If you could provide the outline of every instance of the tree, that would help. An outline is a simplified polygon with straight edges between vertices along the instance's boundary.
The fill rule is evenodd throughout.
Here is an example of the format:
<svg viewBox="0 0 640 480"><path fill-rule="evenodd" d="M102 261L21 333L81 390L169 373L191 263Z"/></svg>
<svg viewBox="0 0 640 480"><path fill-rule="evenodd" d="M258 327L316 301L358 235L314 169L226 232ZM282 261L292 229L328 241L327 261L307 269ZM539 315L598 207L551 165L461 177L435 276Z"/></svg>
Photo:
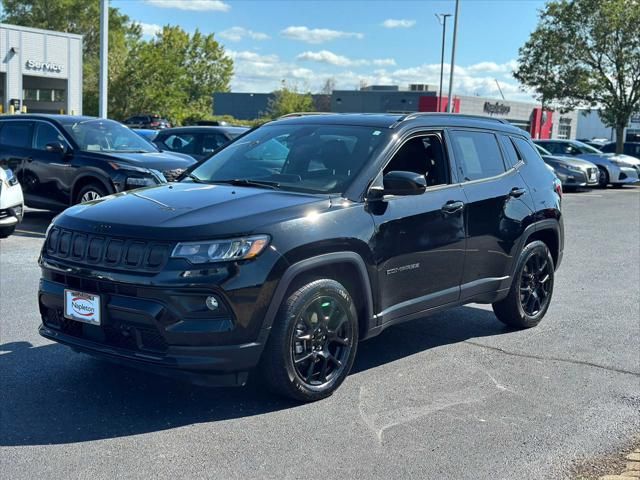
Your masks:
<svg viewBox="0 0 640 480"><path fill-rule="evenodd" d="M310 93L300 93L295 85L290 87L283 81L282 88L274 92L273 98L269 101L268 114L274 118L291 113L298 112L306 112L315 111L313 99Z"/></svg>
<svg viewBox="0 0 640 480"><path fill-rule="evenodd" d="M640 108L640 17L640 0L552 0L541 11L537 28L519 51L518 66L513 76L524 85L533 89L543 104L555 104L567 109L579 107L598 108L601 118L606 125L615 128L618 154L623 151L624 131L632 114Z"/></svg>
<svg viewBox="0 0 640 480"><path fill-rule="evenodd" d="M83 35L83 99L84 113L96 115L98 111L98 90L100 37L99 18L99 2L95 0L2 0L3 14L0 21L11 24L79 34ZM141 32L139 25L131 23L129 17L121 13L115 8L109 8L109 74L110 82L120 74L119 69L123 64L128 53L127 49L140 40ZM111 96L109 109L115 99Z"/></svg>
<svg viewBox="0 0 640 480"><path fill-rule="evenodd" d="M175 123L181 123L185 118L204 117L211 115L213 110L213 93L217 91L228 91L233 70L233 60L225 54L223 47L214 38L214 34L204 35L197 30L192 36L179 27L165 26L155 39L147 42L141 42L130 50L122 74L114 83L114 90L120 92L120 100L113 113L116 118L122 118L140 112L158 113L166 116Z"/></svg>

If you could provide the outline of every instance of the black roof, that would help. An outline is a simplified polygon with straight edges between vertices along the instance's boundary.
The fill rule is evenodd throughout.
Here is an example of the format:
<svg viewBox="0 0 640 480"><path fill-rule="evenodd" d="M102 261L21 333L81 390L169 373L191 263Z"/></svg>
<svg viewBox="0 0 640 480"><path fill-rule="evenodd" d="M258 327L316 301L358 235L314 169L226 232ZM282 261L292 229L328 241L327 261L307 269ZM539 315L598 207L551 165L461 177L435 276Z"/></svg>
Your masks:
<svg viewBox="0 0 640 480"><path fill-rule="evenodd" d="M376 127L381 128L396 128L407 124L428 127L465 127L488 128L513 133L523 134L523 130L505 121L489 117L458 114L417 112L406 114L380 113L371 113L367 114L359 113L339 113L288 115L269 123L271 124L351 125Z"/></svg>
<svg viewBox="0 0 640 480"><path fill-rule="evenodd" d="M38 119L42 120L45 119L52 120L62 124L76 123L84 121L93 120L106 120L98 117L86 116L54 114L19 114L15 115L3 115L0 119L5 120L19 119L23 120L32 119L30 120Z"/></svg>

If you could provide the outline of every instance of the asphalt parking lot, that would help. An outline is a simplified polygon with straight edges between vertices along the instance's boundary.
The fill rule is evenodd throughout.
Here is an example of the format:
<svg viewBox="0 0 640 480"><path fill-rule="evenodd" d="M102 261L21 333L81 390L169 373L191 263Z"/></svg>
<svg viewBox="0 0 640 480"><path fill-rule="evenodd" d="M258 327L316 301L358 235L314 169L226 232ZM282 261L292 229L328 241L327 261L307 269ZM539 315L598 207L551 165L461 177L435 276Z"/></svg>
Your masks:
<svg viewBox="0 0 640 480"><path fill-rule="evenodd" d="M319 403L300 405L274 398L253 385L240 389L206 389L120 367L81 355L39 337L36 295L39 273L36 262L44 231L52 215L45 212L29 212L18 233L0 244L0 469L3 478L344 478L563 479L573 461L621 449L640 428L640 187L567 193L563 202L566 233L565 258L557 275L553 303L542 325L528 331L510 331L498 322L488 306L471 305L392 328L370 341L361 344L353 371L335 395Z"/></svg>

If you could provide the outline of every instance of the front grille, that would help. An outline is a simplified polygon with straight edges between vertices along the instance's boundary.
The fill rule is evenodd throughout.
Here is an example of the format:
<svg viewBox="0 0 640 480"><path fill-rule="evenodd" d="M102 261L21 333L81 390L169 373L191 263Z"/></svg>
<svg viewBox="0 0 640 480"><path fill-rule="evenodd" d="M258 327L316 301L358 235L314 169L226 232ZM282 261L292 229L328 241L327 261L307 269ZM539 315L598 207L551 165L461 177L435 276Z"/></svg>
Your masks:
<svg viewBox="0 0 640 480"><path fill-rule="evenodd" d="M7 209L0 209L0 219L2 219L6 218L10 216L10 211Z"/></svg>
<svg viewBox="0 0 640 480"><path fill-rule="evenodd" d="M45 246L46 257L114 270L132 270L142 272L158 272L164 267L170 255L171 245L158 242L151 242L77 232L57 227L53 227L49 233Z"/></svg>
<svg viewBox="0 0 640 480"><path fill-rule="evenodd" d="M589 181L593 181L598 179L598 169L596 168L587 168L587 172L588 178Z"/></svg>
<svg viewBox="0 0 640 480"><path fill-rule="evenodd" d="M168 349L168 345L163 337L155 328L129 324L115 321L102 326L98 326L86 324L65 318L61 308L48 308L43 320L46 326L73 337L104 345L132 351L164 352Z"/></svg>
<svg viewBox="0 0 640 480"><path fill-rule="evenodd" d="M168 182L172 182L176 181L181 174L186 170L184 169L179 168L175 169L161 171Z"/></svg>

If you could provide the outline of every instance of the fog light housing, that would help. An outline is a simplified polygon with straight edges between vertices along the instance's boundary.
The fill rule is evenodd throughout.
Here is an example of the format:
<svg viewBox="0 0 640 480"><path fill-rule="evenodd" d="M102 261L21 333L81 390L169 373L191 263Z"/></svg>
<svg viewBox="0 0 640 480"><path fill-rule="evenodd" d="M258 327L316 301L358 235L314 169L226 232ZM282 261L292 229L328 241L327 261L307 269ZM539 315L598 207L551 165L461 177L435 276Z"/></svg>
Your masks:
<svg viewBox="0 0 640 480"><path fill-rule="evenodd" d="M219 306L219 302L217 298L214 296L209 296L207 297L206 298L205 303L208 309L212 311L213 311L217 310Z"/></svg>

